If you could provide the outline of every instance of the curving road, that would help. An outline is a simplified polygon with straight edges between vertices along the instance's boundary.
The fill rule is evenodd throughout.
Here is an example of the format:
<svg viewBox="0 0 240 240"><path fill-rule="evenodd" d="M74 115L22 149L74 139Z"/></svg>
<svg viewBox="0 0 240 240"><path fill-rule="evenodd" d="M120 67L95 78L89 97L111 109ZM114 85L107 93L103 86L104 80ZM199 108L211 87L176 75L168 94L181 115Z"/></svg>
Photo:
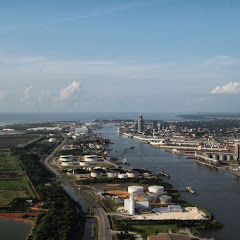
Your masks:
<svg viewBox="0 0 240 240"><path fill-rule="evenodd" d="M110 228L110 223L108 217L108 215L100 204L89 195L86 191L82 190L81 190L70 181L64 176L61 174L54 168L49 164L49 161L53 156L56 152L60 150L62 146L66 143L67 139L67 137L63 134L61 134L64 139L52 152L52 153L47 156L44 160L43 162L48 169L56 175L59 179L60 180L75 192L80 194L81 198L82 199L86 202L93 208L98 219L98 240L112 240L113 231Z"/></svg>

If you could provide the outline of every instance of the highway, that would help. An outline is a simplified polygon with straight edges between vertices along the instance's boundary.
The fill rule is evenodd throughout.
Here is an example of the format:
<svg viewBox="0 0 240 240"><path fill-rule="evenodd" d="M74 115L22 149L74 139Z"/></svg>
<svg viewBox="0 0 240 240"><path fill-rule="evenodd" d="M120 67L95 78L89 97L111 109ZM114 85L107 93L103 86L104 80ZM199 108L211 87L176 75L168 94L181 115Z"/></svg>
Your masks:
<svg viewBox="0 0 240 240"><path fill-rule="evenodd" d="M54 168L50 165L49 161L57 151L59 151L66 142L67 141L67 137L63 134L61 134L64 139L52 152L52 153L47 156L44 160L43 162L48 169L52 172L66 185L70 188L76 193L80 193L79 194L83 200L89 204L94 210L98 220L98 240L112 240L113 231L110 228L110 223L108 217L108 215L100 204L95 200L88 194L87 195L86 191L80 189L76 186L64 176L61 174Z"/></svg>

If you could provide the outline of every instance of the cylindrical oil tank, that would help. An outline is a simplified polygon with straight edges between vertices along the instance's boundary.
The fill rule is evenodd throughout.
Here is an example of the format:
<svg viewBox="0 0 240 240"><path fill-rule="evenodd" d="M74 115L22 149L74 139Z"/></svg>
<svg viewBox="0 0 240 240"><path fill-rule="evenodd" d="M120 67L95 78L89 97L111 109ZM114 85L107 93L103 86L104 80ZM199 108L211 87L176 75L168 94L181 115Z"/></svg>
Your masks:
<svg viewBox="0 0 240 240"><path fill-rule="evenodd" d="M124 178L128 178L128 175L126 174L118 174L118 178L123 179Z"/></svg>
<svg viewBox="0 0 240 240"><path fill-rule="evenodd" d="M129 194L134 193L143 193L143 187L141 186L129 186L128 189L128 193L131 193Z"/></svg>
<svg viewBox="0 0 240 240"><path fill-rule="evenodd" d="M164 191L164 187L163 186L153 185L155 186L150 186L148 187L148 191L151 193L163 193Z"/></svg>
<svg viewBox="0 0 240 240"><path fill-rule="evenodd" d="M70 166L74 165L73 162L67 161L62 161L61 164L63 166Z"/></svg>
<svg viewBox="0 0 240 240"><path fill-rule="evenodd" d="M160 203L172 203L172 197L168 195L163 195L159 197Z"/></svg>
<svg viewBox="0 0 240 240"><path fill-rule="evenodd" d="M229 154L227 155L226 156L227 161L231 161L233 158L233 156Z"/></svg>
<svg viewBox="0 0 240 240"><path fill-rule="evenodd" d="M49 142L55 142L56 140L56 138L49 138Z"/></svg>
<svg viewBox="0 0 240 240"><path fill-rule="evenodd" d="M60 155L59 161L60 160L61 162L65 161L63 162L72 161L73 161L73 156L71 155Z"/></svg>
<svg viewBox="0 0 240 240"><path fill-rule="evenodd" d="M139 177L139 173L135 171L129 171L125 174L127 174L129 178L134 178Z"/></svg>
<svg viewBox="0 0 240 240"><path fill-rule="evenodd" d="M96 178L101 177L101 172L93 170L90 175L92 178Z"/></svg>
<svg viewBox="0 0 240 240"><path fill-rule="evenodd" d="M129 201L129 211L130 215L134 215L135 213L136 202L133 196L130 196Z"/></svg>
<svg viewBox="0 0 240 240"><path fill-rule="evenodd" d="M219 160L219 154L218 153L214 153L213 156L214 161L215 160Z"/></svg>
<svg viewBox="0 0 240 240"><path fill-rule="evenodd" d="M225 161L226 160L226 156L224 154L220 154L219 157L220 162L221 161Z"/></svg>
<svg viewBox="0 0 240 240"><path fill-rule="evenodd" d="M82 166L89 166L90 165L89 162L86 162L80 161L79 165Z"/></svg>
<svg viewBox="0 0 240 240"><path fill-rule="evenodd" d="M98 159L97 155L85 155L84 158L86 162L93 162L98 161Z"/></svg>
<svg viewBox="0 0 240 240"><path fill-rule="evenodd" d="M114 171L111 171L107 172L107 177L112 178L117 178L119 173L120 172Z"/></svg>

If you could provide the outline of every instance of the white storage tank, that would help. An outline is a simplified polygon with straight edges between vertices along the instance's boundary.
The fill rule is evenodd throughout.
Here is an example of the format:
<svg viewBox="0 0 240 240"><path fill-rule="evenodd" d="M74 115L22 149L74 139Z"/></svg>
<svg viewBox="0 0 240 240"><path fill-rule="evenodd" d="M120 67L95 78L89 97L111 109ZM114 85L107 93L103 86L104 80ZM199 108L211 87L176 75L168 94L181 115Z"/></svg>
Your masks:
<svg viewBox="0 0 240 240"><path fill-rule="evenodd" d="M134 193L143 193L143 187L141 186L129 186L128 189L128 193L131 193L129 194Z"/></svg>
<svg viewBox="0 0 240 240"><path fill-rule="evenodd" d="M233 160L233 156L231 155L226 155L227 161L229 161Z"/></svg>
<svg viewBox="0 0 240 240"><path fill-rule="evenodd" d="M168 195L163 195L159 197L160 203L172 203L172 197Z"/></svg>
<svg viewBox="0 0 240 240"><path fill-rule="evenodd" d="M55 142L56 140L56 138L49 138L49 142Z"/></svg>
<svg viewBox="0 0 240 240"><path fill-rule="evenodd" d="M153 185L155 186L150 186L148 187L148 191L151 193L163 193L164 191L164 187L163 186Z"/></svg>
<svg viewBox="0 0 240 240"><path fill-rule="evenodd" d="M79 163L80 166L89 166L90 165L89 162L85 162L81 161Z"/></svg>
<svg viewBox="0 0 240 240"><path fill-rule="evenodd" d="M114 171L111 171L107 172L107 177L112 178L117 178L119 173L120 172Z"/></svg>
<svg viewBox="0 0 240 240"><path fill-rule="evenodd" d="M135 171L129 171L125 174L127 174L129 178L135 178L139 177L139 173Z"/></svg>
<svg viewBox="0 0 240 240"><path fill-rule="evenodd" d="M73 161L73 156L71 155L60 155L59 161L60 160L62 162Z"/></svg>
<svg viewBox="0 0 240 240"><path fill-rule="evenodd" d="M93 170L90 175L92 178L97 178L101 177L101 173L102 172Z"/></svg>
<svg viewBox="0 0 240 240"><path fill-rule="evenodd" d="M126 174L118 174L118 178L123 179L128 178L128 175Z"/></svg>
<svg viewBox="0 0 240 240"><path fill-rule="evenodd" d="M220 154L219 157L220 162L221 161L225 161L226 160L226 156L224 154Z"/></svg>
<svg viewBox="0 0 240 240"><path fill-rule="evenodd" d="M62 161L61 164L63 166L70 166L74 165L73 162L67 161Z"/></svg>
<svg viewBox="0 0 240 240"><path fill-rule="evenodd" d="M88 169L88 171L93 171L93 167L89 167L85 169Z"/></svg>
<svg viewBox="0 0 240 240"><path fill-rule="evenodd" d="M86 162L93 162L98 161L98 156L96 155L85 155L84 158Z"/></svg>
<svg viewBox="0 0 240 240"><path fill-rule="evenodd" d="M135 213L136 202L132 195L131 195L129 199L129 211L130 215L134 215Z"/></svg>

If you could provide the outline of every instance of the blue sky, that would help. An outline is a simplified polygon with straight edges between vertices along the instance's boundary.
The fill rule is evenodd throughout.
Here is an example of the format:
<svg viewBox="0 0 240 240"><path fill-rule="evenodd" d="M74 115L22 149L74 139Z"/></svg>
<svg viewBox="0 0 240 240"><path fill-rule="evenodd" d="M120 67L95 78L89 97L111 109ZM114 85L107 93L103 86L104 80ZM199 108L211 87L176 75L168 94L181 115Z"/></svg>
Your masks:
<svg viewBox="0 0 240 240"><path fill-rule="evenodd" d="M161 0L81 1L65 0L21 1L1 0L0 5L0 111L5 112L47 112L74 111L123 112L131 111L138 112L208 112L214 112L239 111L238 104L240 97L240 51L239 44L240 40L239 21L240 1L235 0Z"/></svg>

